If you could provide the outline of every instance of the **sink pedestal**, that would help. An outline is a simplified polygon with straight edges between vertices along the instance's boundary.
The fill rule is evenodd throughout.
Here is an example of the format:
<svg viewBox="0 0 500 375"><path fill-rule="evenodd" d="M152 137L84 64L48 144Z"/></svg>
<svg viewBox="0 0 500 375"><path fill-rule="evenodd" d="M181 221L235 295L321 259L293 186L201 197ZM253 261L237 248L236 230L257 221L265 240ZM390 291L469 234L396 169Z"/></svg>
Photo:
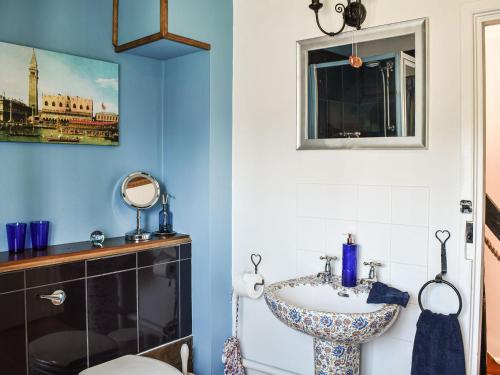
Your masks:
<svg viewBox="0 0 500 375"><path fill-rule="evenodd" d="M315 375L359 375L360 371L360 344L352 344L338 343L316 338L314 340L314 349Z"/></svg>

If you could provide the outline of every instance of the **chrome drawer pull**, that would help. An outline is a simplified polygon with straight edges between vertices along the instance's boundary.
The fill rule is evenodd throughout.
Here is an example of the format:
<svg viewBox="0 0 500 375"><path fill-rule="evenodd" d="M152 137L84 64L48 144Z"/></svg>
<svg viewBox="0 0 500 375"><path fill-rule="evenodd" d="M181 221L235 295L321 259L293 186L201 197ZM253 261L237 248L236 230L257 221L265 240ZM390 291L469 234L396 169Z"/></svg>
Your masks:
<svg viewBox="0 0 500 375"><path fill-rule="evenodd" d="M62 290L56 290L50 295L40 295L39 298L49 300L53 305L57 306L61 305L65 302L66 298L66 293Z"/></svg>

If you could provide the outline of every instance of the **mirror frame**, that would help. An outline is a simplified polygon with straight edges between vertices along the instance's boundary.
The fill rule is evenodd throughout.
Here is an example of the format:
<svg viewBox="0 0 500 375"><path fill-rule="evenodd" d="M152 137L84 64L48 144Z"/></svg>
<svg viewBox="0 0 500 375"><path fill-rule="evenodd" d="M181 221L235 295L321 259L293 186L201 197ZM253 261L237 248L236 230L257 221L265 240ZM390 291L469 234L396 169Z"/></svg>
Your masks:
<svg viewBox="0 0 500 375"><path fill-rule="evenodd" d="M363 29L356 32L355 36L358 43L413 34L415 35L416 65L416 87L415 136L407 137L336 138L322 139L308 139L308 55L309 51L340 46L352 43L353 32L345 32L333 38L329 36L324 36L316 38L297 41L297 150L334 149L426 149L428 141L428 61L428 18L420 19Z"/></svg>
<svg viewBox="0 0 500 375"><path fill-rule="evenodd" d="M151 175L145 172L139 172L134 172L126 176L122 183L121 190L121 194L123 199L130 207L141 210L148 209L152 207L157 203L161 193L159 184L157 180ZM125 193L127 183L134 178L139 177L144 177L150 180L153 184L155 188L156 192L151 204L138 206L136 205L128 199Z"/></svg>

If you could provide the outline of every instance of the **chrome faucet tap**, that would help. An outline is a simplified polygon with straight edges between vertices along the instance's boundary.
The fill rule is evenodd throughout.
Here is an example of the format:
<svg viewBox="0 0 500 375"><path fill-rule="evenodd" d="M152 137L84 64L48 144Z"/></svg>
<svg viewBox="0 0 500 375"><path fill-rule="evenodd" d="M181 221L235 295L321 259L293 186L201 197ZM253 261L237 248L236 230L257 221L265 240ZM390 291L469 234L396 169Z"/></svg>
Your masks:
<svg viewBox="0 0 500 375"><path fill-rule="evenodd" d="M364 262L363 264L370 267L368 278L360 280L362 281L360 282L364 284L367 283L374 283L378 281L377 276L377 267L381 267L382 263L374 261L370 261L372 262Z"/></svg>
<svg viewBox="0 0 500 375"><path fill-rule="evenodd" d="M331 256L325 255L327 256L322 256L321 255L320 260L325 260L325 265L324 272L322 272L318 273L317 277L322 279L324 283L328 283L332 282L333 278L332 265L331 266L332 261L336 261L338 258L335 256Z"/></svg>

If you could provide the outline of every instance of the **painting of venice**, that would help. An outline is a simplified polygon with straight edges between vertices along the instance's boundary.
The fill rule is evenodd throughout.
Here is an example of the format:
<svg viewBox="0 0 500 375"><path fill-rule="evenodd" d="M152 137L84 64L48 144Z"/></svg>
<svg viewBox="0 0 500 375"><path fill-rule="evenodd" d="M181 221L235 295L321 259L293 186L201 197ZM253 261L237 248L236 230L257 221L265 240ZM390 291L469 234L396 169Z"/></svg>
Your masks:
<svg viewBox="0 0 500 375"><path fill-rule="evenodd" d="M106 145L119 145L119 68L117 64L65 54L0 42L0 141L9 142L25 142Z"/></svg>

